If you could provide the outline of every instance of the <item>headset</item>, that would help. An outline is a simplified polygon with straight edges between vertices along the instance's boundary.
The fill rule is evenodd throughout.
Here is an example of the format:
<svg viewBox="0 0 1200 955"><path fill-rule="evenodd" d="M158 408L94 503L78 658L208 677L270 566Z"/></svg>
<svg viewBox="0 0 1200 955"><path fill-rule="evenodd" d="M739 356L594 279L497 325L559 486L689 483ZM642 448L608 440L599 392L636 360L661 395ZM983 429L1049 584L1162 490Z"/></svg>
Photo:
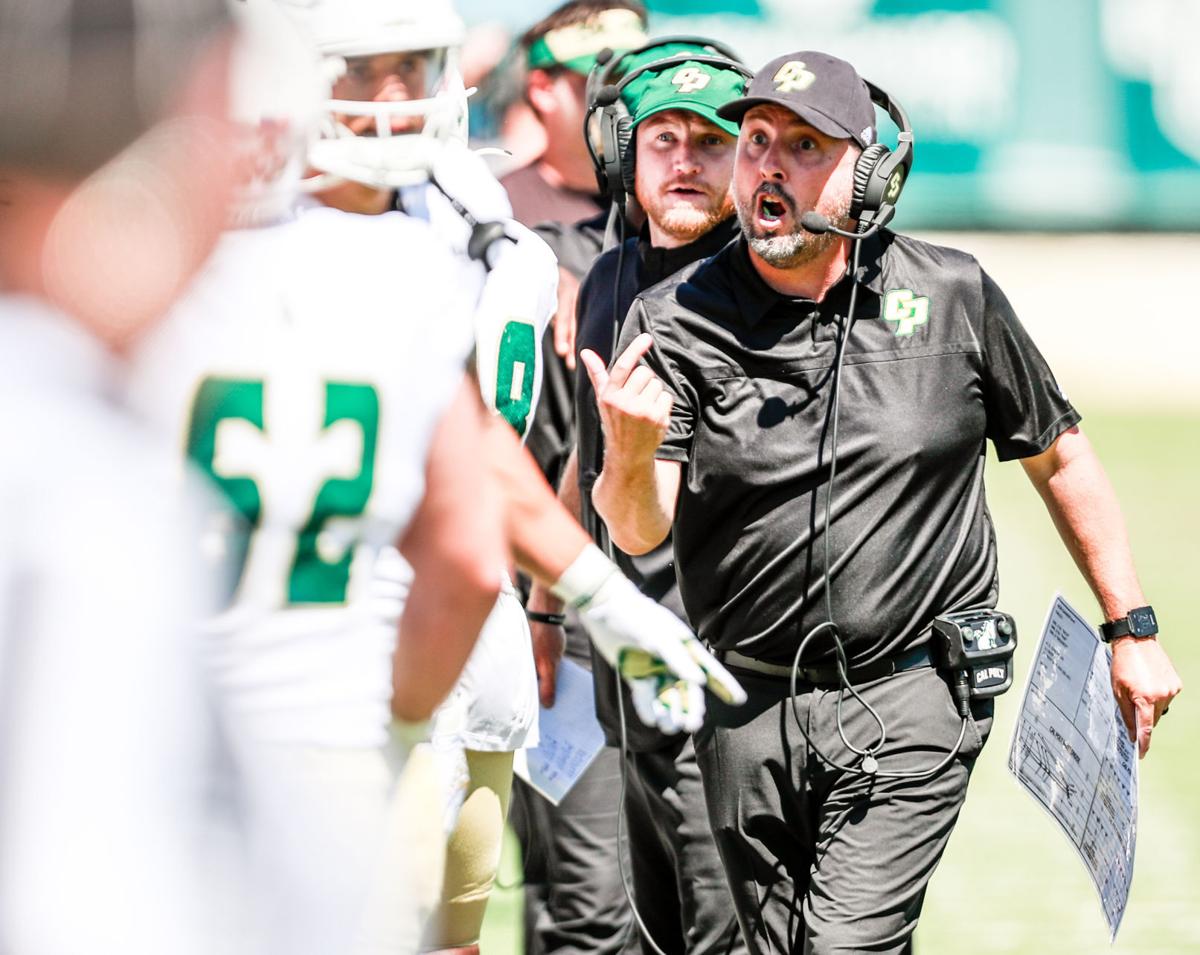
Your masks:
<svg viewBox="0 0 1200 955"><path fill-rule="evenodd" d="M878 86L865 82L872 102L887 113L898 129L897 148L893 150L883 143L874 143L865 148L855 164L850 215L861 222L866 219L878 228L890 221L895 211L895 207L910 171L913 159L913 131L903 107Z"/></svg>
<svg viewBox="0 0 1200 955"><path fill-rule="evenodd" d="M610 50L602 50L588 79L586 89L587 109L584 122L584 137L595 170L600 191L623 211L635 187L634 176L636 151L633 147L633 120L620 95L635 78L649 72L658 72L673 66L691 62L708 64L737 72L748 81L755 75L728 46L706 38L686 35L674 35L659 38L638 48L616 55ZM710 50L712 53L690 52L673 53L638 67L616 81L620 65L630 57L674 44L689 44Z"/></svg>
<svg viewBox="0 0 1200 955"><path fill-rule="evenodd" d="M874 143L865 147L855 163L849 216L858 222L857 232L849 232L836 228L823 216L815 212L804 213L800 224L808 231L818 234L828 232L852 239L861 239L875 233L893 218L896 204L907 180L913 161L914 134L906 113L902 106L880 87L864 79L872 103L887 113L898 129L897 146L894 150L882 143Z"/></svg>

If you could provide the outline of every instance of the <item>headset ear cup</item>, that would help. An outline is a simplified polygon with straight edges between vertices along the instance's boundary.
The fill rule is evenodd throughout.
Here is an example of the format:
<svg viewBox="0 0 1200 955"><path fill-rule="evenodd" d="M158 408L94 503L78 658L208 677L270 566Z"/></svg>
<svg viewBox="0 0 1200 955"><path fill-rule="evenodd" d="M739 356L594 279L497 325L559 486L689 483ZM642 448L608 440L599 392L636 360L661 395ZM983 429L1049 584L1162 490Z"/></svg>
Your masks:
<svg viewBox="0 0 1200 955"><path fill-rule="evenodd" d="M602 192L616 201L620 199L618 195L622 186L622 177L620 159L618 120L615 109L610 105L600 109L599 116L601 147L598 158L600 165L597 171L602 187Z"/></svg>
<svg viewBox="0 0 1200 955"><path fill-rule="evenodd" d="M591 159L599 193L607 194L607 187L604 177L604 137L602 129L602 117L600 108L589 108L584 127L584 134L588 147L589 158Z"/></svg>
<svg viewBox="0 0 1200 955"><path fill-rule="evenodd" d="M871 189L875 172L879 164L890 152L889 148L880 142L865 148L856 163L853 174L853 188L850 211L850 218L859 219L865 214L877 211L879 207L880 189Z"/></svg>
<svg viewBox="0 0 1200 955"><path fill-rule="evenodd" d="M616 139L620 166L621 180L626 197L635 196L635 175L636 151L633 144L634 140L634 132L632 119L626 112L616 118Z"/></svg>

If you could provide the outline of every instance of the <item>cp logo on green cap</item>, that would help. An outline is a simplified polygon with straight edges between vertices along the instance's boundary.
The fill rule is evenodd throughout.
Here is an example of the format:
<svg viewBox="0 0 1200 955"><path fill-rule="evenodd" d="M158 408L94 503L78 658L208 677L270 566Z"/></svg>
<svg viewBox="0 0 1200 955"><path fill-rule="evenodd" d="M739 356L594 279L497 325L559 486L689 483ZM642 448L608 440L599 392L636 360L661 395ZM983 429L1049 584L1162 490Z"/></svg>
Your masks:
<svg viewBox="0 0 1200 955"><path fill-rule="evenodd" d="M675 73L670 82L677 87L679 94L686 94L699 91L708 86L712 78L708 73L701 69L694 67L684 67Z"/></svg>

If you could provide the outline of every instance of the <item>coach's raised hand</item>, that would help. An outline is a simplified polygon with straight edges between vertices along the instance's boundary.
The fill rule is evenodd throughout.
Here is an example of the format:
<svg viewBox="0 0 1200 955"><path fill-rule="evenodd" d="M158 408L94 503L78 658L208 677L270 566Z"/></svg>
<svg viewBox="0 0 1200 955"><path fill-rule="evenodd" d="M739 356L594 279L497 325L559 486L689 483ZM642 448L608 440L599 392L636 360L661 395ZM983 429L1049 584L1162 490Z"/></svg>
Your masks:
<svg viewBox="0 0 1200 955"><path fill-rule="evenodd" d="M673 398L652 370L639 362L653 345L651 335L643 333L635 338L608 371L595 353L585 349L580 355L595 391L605 444L603 470L593 487L592 503L605 521L613 541L627 554L644 554L660 544L669 534L674 515L681 470L677 461L656 460L655 456L668 430Z"/></svg>
<svg viewBox="0 0 1200 955"><path fill-rule="evenodd" d="M651 335L643 333L636 337L608 371L596 352L586 349L580 355L595 391L607 450L614 457L628 463L652 460L667 431L672 402L661 381L641 360L653 344Z"/></svg>

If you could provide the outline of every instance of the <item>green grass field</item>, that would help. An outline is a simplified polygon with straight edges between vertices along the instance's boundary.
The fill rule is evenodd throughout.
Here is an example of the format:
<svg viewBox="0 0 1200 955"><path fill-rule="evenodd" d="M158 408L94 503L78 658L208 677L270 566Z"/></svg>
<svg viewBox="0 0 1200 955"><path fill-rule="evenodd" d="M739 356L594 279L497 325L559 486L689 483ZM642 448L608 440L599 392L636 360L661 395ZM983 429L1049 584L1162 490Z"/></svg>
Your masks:
<svg viewBox="0 0 1200 955"><path fill-rule="evenodd" d="M1017 680L1013 690L999 701L995 729L976 770L967 804L947 854L932 883L916 942L918 953L1001 953L1079 955L1109 950L1107 931L1095 892L1074 849L1039 806L1017 786L1005 767L1009 740L1032 653L1049 603L1058 590L1085 614L1096 615L1094 601L1056 535L1040 501L1017 464L992 463L988 475L989 501L1000 539L1001 605L1016 617L1022 639L1016 661ZM1114 953L1177 955L1200 952L1200 768L1194 742L1200 737L1200 706L1192 697L1200 691L1200 643L1194 633L1200 618L1200 584L1196 554L1200 533L1200 414L1121 414L1087 413L1083 426L1104 461L1123 504L1144 589L1160 615L1163 639L1188 689L1155 734L1151 754L1141 765L1139 830L1133 892ZM514 955L520 951L520 888L497 892L490 907L483 942L483 955ZM512 851L500 878L510 884L518 878Z"/></svg>

